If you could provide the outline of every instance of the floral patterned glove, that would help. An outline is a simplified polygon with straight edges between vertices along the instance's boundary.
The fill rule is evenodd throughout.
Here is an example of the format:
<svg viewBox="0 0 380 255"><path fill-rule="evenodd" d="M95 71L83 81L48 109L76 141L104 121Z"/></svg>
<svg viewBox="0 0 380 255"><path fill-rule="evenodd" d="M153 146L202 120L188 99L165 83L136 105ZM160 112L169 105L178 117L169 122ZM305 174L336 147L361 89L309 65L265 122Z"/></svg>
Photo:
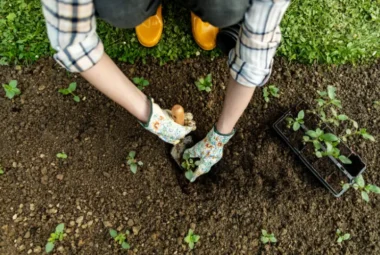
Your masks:
<svg viewBox="0 0 380 255"><path fill-rule="evenodd" d="M150 98L151 106L151 113L147 123L145 124L140 122L141 125L147 130L157 135L161 139L167 143L176 144L189 133L197 128L194 121L193 122L193 117L191 113L185 113L185 125L183 126L175 122L172 117L170 110L163 110L155 103L153 99Z"/></svg>
<svg viewBox="0 0 380 255"><path fill-rule="evenodd" d="M191 148L186 150L183 154L188 154L192 158L198 158L201 160L197 163L198 167L192 174L191 171L186 173L186 177L191 181L189 182L194 182L197 177L206 173L210 171L211 167L215 164L222 158L224 145L231 139L235 132L235 129L232 133L224 135L219 133L214 125L212 129L203 140L199 142Z"/></svg>

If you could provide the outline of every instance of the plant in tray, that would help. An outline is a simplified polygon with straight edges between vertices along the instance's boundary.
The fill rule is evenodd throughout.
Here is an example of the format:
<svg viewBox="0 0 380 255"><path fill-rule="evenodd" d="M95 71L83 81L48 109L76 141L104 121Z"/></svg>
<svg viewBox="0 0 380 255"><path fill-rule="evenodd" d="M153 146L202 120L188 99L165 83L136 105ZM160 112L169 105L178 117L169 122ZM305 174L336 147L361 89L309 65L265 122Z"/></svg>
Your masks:
<svg viewBox="0 0 380 255"><path fill-rule="evenodd" d="M130 232L127 230L123 233L124 232L119 232L119 234L116 230L112 229L109 229L110 236L114 239L114 241L120 245L121 245L122 249L130 249L130 245L129 244L126 240L127 238L127 234L128 236Z"/></svg>
<svg viewBox="0 0 380 255"><path fill-rule="evenodd" d="M61 223L56 228L54 233L51 233L47 243L45 246L45 249L46 253L51 253L49 252L53 251L55 244L56 241L62 241L64 237L64 225L65 224Z"/></svg>
<svg viewBox="0 0 380 255"><path fill-rule="evenodd" d="M304 110L300 110L302 111L299 111L296 118L288 117L286 119L287 123L287 127L290 128L291 128L291 126L294 131L298 131L300 128L304 123Z"/></svg>
<svg viewBox="0 0 380 255"><path fill-rule="evenodd" d="M136 152L134 151L130 151L128 156L127 159L127 163L130 167L130 169L134 175L137 171L138 166L143 166L143 162L141 161L137 161L135 158Z"/></svg>
<svg viewBox="0 0 380 255"><path fill-rule="evenodd" d="M180 166L186 170L185 175L188 180L191 181L193 177L195 168L200 164L200 161L196 161L193 159L189 157L191 156L187 153L186 152L183 156L183 161Z"/></svg>
<svg viewBox="0 0 380 255"><path fill-rule="evenodd" d="M268 242L271 243L276 243L277 241L277 240L274 234L269 234L266 230L262 229L261 232L261 237L260 239L263 244L267 244Z"/></svg>
<svg viewBox="0 0 380 255"><path fill-rule="evenodd" d="M195 235L192 229L189 229L188 233L186 237L184 239L185 242L188 243L189 248L191 251L194 247L196 242L197 243L199 241L200 237L199 235Z"/></svg>
<svg viewBox="0 0 380 255"><path fill-rule="evenodd" d="M336 233L337 238L338 236L337 243L342 243L342 242L350 239L350 234L348 233L343 233L339 228L338 230L337 228Z"/></svg>
<svg viewBox="0 0 380 255"><path fill-rule="evenodd" d="M80 102L80 97L75 94L74 93L75 89L76 91L77 85L74 81L73 83L70 83L68 88L60 89L59 88L58 92L64 95L69 95L70 93L73 97L73 100L76 102Z"/></svg>
<svg viewBox="0 0 380 255"><path fill-rule="evenodd" d="M347 190L348 189L352 186L354 189L360 191L362 199L367 202L369 202L369 194L372 193L380 194L380 189L378 186L371 184L365 184L365 181L362 175L358 175L354 180L354 183L351 185L347 183L346 183L342 185L343 189Z"/></svg>

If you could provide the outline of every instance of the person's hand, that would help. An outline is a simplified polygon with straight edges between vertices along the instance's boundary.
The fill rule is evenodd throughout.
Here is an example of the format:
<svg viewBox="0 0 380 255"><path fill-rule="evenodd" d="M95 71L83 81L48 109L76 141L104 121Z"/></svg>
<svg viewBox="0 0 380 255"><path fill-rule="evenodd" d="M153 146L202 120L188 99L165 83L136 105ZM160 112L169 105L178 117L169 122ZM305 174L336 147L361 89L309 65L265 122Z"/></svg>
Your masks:
<svg viewBox="0 0 380 255"><path fill-rule="evenodd" d="M176 144L190 132L196 129L196 125L191 113L185 113L185 125L183 126L175 122L172 117L170 110L163 110L155 103L153 99L150 99L151 105L151 113L147 123L146 124L142 123L141 124L144 128L151 132L155 134L161 139L167 143Z"/></svg>
<svg viewBox="0 0 380 255"><path fill-rule="evenodd" d="M196 178L210 171L211 167L215 164L222 158L224 145L231 139L235 132L235 131L229 134L221 134L217 131L215 125L209 132L205 138L189 149L185 150L184 154L186 154L191 158L197 158L201 159L197 163L198 167L196 169L193 173L186 172L186 176L191 182L195 182Z"/></svg>

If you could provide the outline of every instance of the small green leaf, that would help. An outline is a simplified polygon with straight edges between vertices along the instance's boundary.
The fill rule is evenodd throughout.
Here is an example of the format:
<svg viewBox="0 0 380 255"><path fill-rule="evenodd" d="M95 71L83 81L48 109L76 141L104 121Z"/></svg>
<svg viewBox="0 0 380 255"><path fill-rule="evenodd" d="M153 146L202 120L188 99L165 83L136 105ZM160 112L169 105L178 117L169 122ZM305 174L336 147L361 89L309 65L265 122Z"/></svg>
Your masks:
<svg viewBox="0 0 380 255"><path fill-rule="evenodd" d="M73 100L76 102L80 102L80 97L76 95L74 97L73 95Z"/></svg>
<svg viewBox="0 0 380 255"><path fill-rule="evenodd" d="M294 122L293 125L293 129L294 131L298 131L300 127L300 123L298 122Z"/></svg>
<svg viewBox="0 0 380 255"><path fill-rule="evenodd" d="M272 237L269 237L270 242L275 243L277 242L277 240L274 236L270 236Z"/></svg>
<svg viewBox="0 0 380 255"><path fill-rule="evenodd" d="M342 186L343 190L348 190L350 188L350 184L346 183Z"/></svg>
<svg viewBox="0 0 380 255"><path fill-rule="evenodd" d="M359 187L364 188L365 184L365 183L364 179L362 175L360 175L355 178L355 183L357 183Z"/></svg>
<svg viewBox="0 0 380 255"><path fill-rule="evenodd" d="M346 129L346 133L347 135L351 135L352 132L351 129Z"/></svg>
<svg viewBox="0 0 380 255"><path fill-rule="evenodd" d="M138 84L140 83L140 78L139 77L135 77L132 79L133 83Z"/></svg>
<svg viewBox="0 0 380 255"><path fill-rule="evenodd" d="M68 157L66 153L62 152L63 153L58 153L57 152L56 157L62 159L66 159Z"/></svg>
<svg viewBox="0 0 380 255"><path fill-rule="evenodd" d="M370 184L368 189L370 189L368 190L374 193L379 194L380 194L380 188L378 186Z"/></svg>
<svg viewBox="0 0 380 255"><path fill-rule="evenodd" d="M362 134L362 137L365 139L369 140L373 142L375 141L375 138L371 135L367 133L363 133L365 134Z"/></svg>
<svg viewBox="0 0 380 255"><path fill-rule="evenodd" d="M47 253L51 253L49 252L53 251L55 244L51 242L48 242L45 247L46 254Z"/></svg>
<svg viewBox="0 0 380 255"><path fill-rule="evenodd" d="M63 233L64 229L64 223L60 223L56 228L55 232L56 230L56 233Z"/></svg>
<svg viewBox="0 0 380 255"><path fill-rule="evenodd" d="M357 130L358 128L359 127L357 122L356 121L352 121L353 125Z"/></svg>
<svg viewBox="0 0 380 255"><path fill-rule="evenodd" d="M115 238L118 234L118 232L117 231L113 229L109 229L110 236L113 238Z"/></svg>
<svg viewBox="0 0 380 255"><path fill-rule="evenodd" d="M305 133L312 138L317 138L317 134L316 131L310 130L309 130Z"/></svg>
<svg viewBox="0 0 380 255"><path fill-rule="evenodd" d="M13 88L16 88L17 86L17 80L12 80L9 82L9 86Z"/></svg>
<svg viewBox="0 0 380 255"><path fill-rule="evenodd" d="M297 116L298 119L304 119L304 114L305 116L304 111L305 110L301 110L301 112L300 110Z"/></svg>
<svg viewBox="0 0 380 255"><path fill-rule="evenodd" d="M122 249L130 249L130 245L126 242L123 242L122 245Z"/></svg>
<svg viewBox="0 0 380 255"><path fill-rule="evenodd" d="M327 92L330 99L335 99L336 94L335 91L336 93L336 88L330 85L329 85L327 89Z"/></svg>
<svg viewBox="0 0 380 255"><path fill-rule="evenodd" d="M132 172L132 173L136 174L137 170L137 164L133 163L131 164L130 165L130 169Z"/></svg>
<svg viewBox="0 0 380 255"><path fill-rule="evenodd" d="M341 155L340 154L339 159L343 164L352 164L352 161L350 159L343 155Z"/></svg>
<svg viewBox="0 0 380 255"><path fill-rule="evenodd" d="M348 116L343 114L339 115L338 114L337 118L342 121L348 120Z"/></svg>
<svg viewBox="0 0 380 255"><path fill-rule="evenodd" d="M325 142L326 147L326 151L329 153L331 153L333 150L333 145L329 142Z"/></svg>
<svg viewBox="0 0 380 255"><path fill-rule="evenodd" d="M262 229L261 231L262 235L266 236L268 234L266 230Z"/></svg>
<svg viewBox="0 0 380 255"><path fill-rule="evenodd" d="M144 80L142 84L144 86L148 86L149 85L149 81L145 80Z"/></svg>
<svg viewBox="0 0 380 255"><path fill-rule="evenodd" d="M0 167L0 175L3 175L4 173L4 172Z"/></svg>
<svg viewBox="0 0 380 255"><path fill-rule="evenodd" d="M317 91L318 94L322 97L326 96L327 94L327 92L325 91Z"/></svg>
<svg viewBox="0 0 380 255"><path fill-rule="evenodd" d="M335 99L330 102L339 108L342 108L341 101L336 99Z"/></svg>
<svg viewBox="0 0 380 255"><path fill-rule="evenodd" d="M269 238L264 236L263 237L262 235L260 239L263 244L265 244L269 242Z"/></svg>
<svg viewBox="0 0 380 255"><path fill-rule="evenodd" d="M361 196L364 201L369 202L369 197L367 192L362 190L361 192Z"/></svg>
<svg viewBox="0 0 380 255"><path fill-rule="evenodd" d="M343 240L348 240L350 238L350 234L349 233L346 233L345 235L344 233Z"/></svg>
<svg viewBox="0 0 380 255"><path fill-rule="evenodd" d="M134 151L130 151L129 153L129 157L132 158L134 158L136 154L136 152Z"/></svg>
<svg viewBox="0 0 380 255"><path fill-rule="evenodd" d="M7 16L8 21L12 21L17 17L15 13L9 13Z"/></svg>
<svg viewBox="0 0 380 255"><path fill-rule="evenodd" d="M195 243L199 241L200 237L199 235L193 235L193 239L192 237L193 241L194 243L195 241Z"/></svg>
<svg viewBox="0 0 380 255"><path fill-rule="evenodd" d="M306 142L310 141L310 137L308 136L303 136L303 141Z"/></svg>
<svg viewBox="0 0 380 255"><path fill-rule="evenodd" d="M142 161L138 161L138 163L136 163L140 166L143 166L143 162Z"/></svg>
<svg viewBox="0 0 380 255"><path fill-rule="evenodd" d="M185 177L190 181L193 179L194 175L192 171L190 170L189 170L185 172Z"/></svg>
<svg viewBox="0 0 380 255"><path fill-rule="evenodd" d="M67 89L59 89L58 92L64 95L66 95L70 94L70 91Z"/></svg>
<svg viewBox="0 0 380 255"><path fill-rule="evenodd" d="M320 151L316 151L315 154L318 158L322 158L323 155L322 154Z"/></svg>
<svg viewBox="0 0 380 255"><path fill-rule="evenodd" d="M210 83L211 83L212 79L211 74L209 74L207 75L205 80Z"/></svg>
<svg viewBox="0 0 380 255"><path fill-rule="evenodd" d="M339 229L338 230L337 228L336 233L338 236L341 234L341 230Z"/></svg>
<svg viewBox="0 0 380 255"><path fill-rule="evenodd" d="M69 92L74 92L75 91L77 86L76 82L72 82L74 83L70 83L68 88Z"/></svg>
<svg viewBox="0 0 380 255"><path fill-rule="evenodd" d="M340 243L344 240L343 239L340 235L337 240L338 243Z"/></svg>
<svg viewBox="0 0 380 255"><path fill-rule="evenodd" d="M205 83L204 80L205 82L204 78L200 78L199 81L202 85L203 84Z"/></svg>
<svg viewBox="0 0 380 255"><path fill-rule="evenodd" d="M184 239L185 242L188 243L192 242L191 237L191 235L187 235Z"/></svg>
<svg viewBox="0 0 380 255"><path fill-rule="evenodd" d="M327 133L320 136L322 137L320 137L322 140L330 142L337 141L340 139L335 135L331 133Z"/></svg>
<svg viewBox="0 0 380 255"><path fill-rule="evenodd" d="M189 243L189 247L191 250L194 249L194 244L195 243L191 242Z"/></svg>

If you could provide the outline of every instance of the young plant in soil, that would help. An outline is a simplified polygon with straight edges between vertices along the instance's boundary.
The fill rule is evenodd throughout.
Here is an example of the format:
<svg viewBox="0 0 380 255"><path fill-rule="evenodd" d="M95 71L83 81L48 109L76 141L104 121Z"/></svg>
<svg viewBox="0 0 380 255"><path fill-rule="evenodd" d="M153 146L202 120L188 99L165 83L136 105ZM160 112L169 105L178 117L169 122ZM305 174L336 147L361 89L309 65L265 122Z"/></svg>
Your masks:
<svg viewBox="0 0 380 255"><path fill-rule="evenodd" d="M10 84L4 84L2 85L6 93L6 97L10 99L13 99L15 95L17 95L21 94L21 92L19 88L17 88L17 80L12 80L8 83Z"/></svg>
<svg viewBox="0 0 380 255"><path fill-rule="evenodd" d="M263 244L267 244L268 242L271 243L276 243L277 241L277 239L276 239L274 234L269 234L266 230L262 229L261 232L261 237L260 239Z"/></svg>
<svg viewBox="0 0 380 255"><path fill-rule="evenodd" d="M130 167L131 172L134 174L138 171L137 170L138 166L143 166L143 162L141 161L137 161L135 158L136 152L134 151L130 151L128 156L127 159L127 163Z"/></svg>
<svg viewBox="0 0 380 255"><path fill-rule="evenodd" d="M373 102L374 108L379 109L380 109L380 100L377 100Z"/></svg>
<svg viewBox="0 0 380 255"><path fill-rule="evenodd" d="M212 78L211 74L207 74L207 75L204 79L203 77L199 78L199 80L195 82L195 84L197 87L199 91L204 91L209 92L211 91L212 83Z"/></svg>
<svg viewBox="0 0 380 255"><path fill-rule="evenodd" d="M0 175L3 175L4 173L4 171L1 165L0 166Z"/></svg>
<svg viewBox="0 0 380 255"><path fill-rule="evenodd" d="M342 243L342 242L350 239L350 234L348 233L344 233L339 229L337 229L336 232L337 238L338 236L337 243Z"/></svg>
<svg viewBox="0 0 380 255"><path fill-rule="evenodd" d="M269 103L270 101L270 97L279 98L280 96L279 92L279 88L278 88L274 85L269 85L269 86L264 88L263 91L263 96L266 103Z"/></svg>
<svg viewBox="0 0 380 255"><path fill-rule="evenodd" d="M371 184L365 184L365 181L362 175L358 175L354 180L354 184L352 184L352 186L354 189L360 191L362 199L367 202L369 202L369 194L372 193L380 194L380 189L378 186ZM348 189L351 187L351 185L347 183L343 184L343 189L347 190Z"/></svg>
<svg viewBox="0 0 380 255"><path fill-rule="evenodd" d="M200 237L199 235L195 235L192 229L189 229L187 236L184 239L184 240L188 245L190 250L192 250L197 242L199 241Z"/></svg>
<svg viewBox="0 0 380 255"><path fill-rule="evenodd" d="M150 84L148 80L144 79L144 77L135 77L131 80L133 80L133 84L134 83L137 85L138 89L142 90Z"/></svg>
<svg viewBox="0 0 380 255"><path fill-rule="evenodd" d="M186 152L183 156L183 160L185 160L181 163L181 167L185 169L186 170L185 175L188 180L191 181L194 175L194 171L196 167L200 164L200 161L193 161L195 160L189 157L191 156L187 153Z"/></svg>
<svg viewBox="0 0 380 255"><path fill-rule="evenodd" d="M299 111L297 117L295 119L291 117L287 117L286 119L287 123L287 127L290 128L291 128L291 126L294 131L298 131L300 128L304 123L304 119L305 113L304 115L304 110L300 110L302 111Z"/></svg>
<svg viewBox="0 0 380 255"><path fill-rule="evenodd" d="M66 159L68 157L66 153L62 152L61 153L57 153L56 156L57 158L62 159Z"/></svg>
<svg viewBox="0 0 380 255"><path fill-rule="evenodd" d="M125 233L121 232L119 234L116 230L112 229L109 229L110 236L114 239L114 241L120 245L121 245L122 249L130 249L130 245L129 244L126 240L127 239L127 235L129 235L129 231L127 230L126 229Z"/></svg>
<svg viewBox="0 0 380 255"><path fill-rule="evenodd" d="M64 237L64 225L65 224L61 223L56 228L54 233L51 233L47 243L45 247L45 249L46 253L50 253L54 249L56 240L57 241L62 241Z"/></svg>
<svg viewBox="0 0 380 255"><path fill-rule="evenodd" d="M75 94L74 93L75 89L76 91L77 85L74 81L73 83L70 83L68 88L60 89L59 88L59 93L64 94L62 95L67 95L71 94L73 96L73 100L76 102L80 102L80 97Z"/></svg>

